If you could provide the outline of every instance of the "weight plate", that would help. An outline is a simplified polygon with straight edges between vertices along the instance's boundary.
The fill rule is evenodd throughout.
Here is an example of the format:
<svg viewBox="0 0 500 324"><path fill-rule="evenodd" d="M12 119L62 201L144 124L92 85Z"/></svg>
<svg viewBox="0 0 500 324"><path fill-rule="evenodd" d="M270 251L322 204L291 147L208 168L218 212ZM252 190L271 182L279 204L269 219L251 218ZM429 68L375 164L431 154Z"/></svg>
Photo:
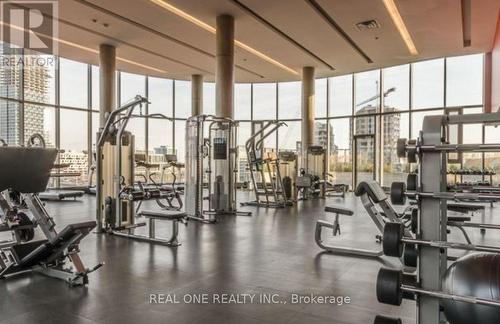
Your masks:
<svg viewBox="0 0 500 324"><path fill-rule="evenodd" d="M382 243L383 247L383 251L385 255L395 257L401 257L403 253L403 245L401 241L403 237L404 229L404 225L400 223L394 222L387 222L384 227L383 241Z"/></svg>
<svg viewBox="0 0 500 324"><path fill-rule="evenodd" d="M407 190L412 191L416 191L417 189L417 184L418 178L417 174L413 173L409 173L407 177L407 181L406 186Z"/></svg>
<svg viewBox="0 0 500 324"><path fill-rule="evenodd" d="M405 158L406 156L406 147L407 139L403 138L399 138L397 141L397 156L400 158Z"/></svg>
<svg viewBox="0 0 500 324"><path fill-rule="evenodd" d="M402 272L397 270L381 268L378 273L376 287L377 300L382 303L393 305L400 306L402 301L402 293L401 289L402 277Z"/></svg>
<svg viewBox="0 0 500 324"><path fill-rule="evenodd" d="M406 194L405 196L406 188L406 184L403 182L393 182L391 185L391 189L390 193L391 203L395 205L404 205L406 201Z"/></svg>
<svg viewBox="0 0 500 324"><path fill-rule="evenodd" d="M418 256L418 252L416 246L412 244L405 244L404 249L403 258L403 262L405 266L415 268L417 267Z"/></svg>

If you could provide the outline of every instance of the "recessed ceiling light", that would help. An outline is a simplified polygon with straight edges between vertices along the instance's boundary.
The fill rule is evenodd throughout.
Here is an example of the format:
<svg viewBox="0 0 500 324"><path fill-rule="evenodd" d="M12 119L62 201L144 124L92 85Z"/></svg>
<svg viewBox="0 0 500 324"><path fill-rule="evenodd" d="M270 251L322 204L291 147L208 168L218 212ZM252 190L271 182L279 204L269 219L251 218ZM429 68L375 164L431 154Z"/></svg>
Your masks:
<svg viewBox="0 0 500 324"><path fill-rule="evenodd" d="M193 16L174 6L163 0L149 0L153 3L186 20L211 33L216 34L216 28L204 22ZM240 41L234 40L235 44L239 47L244 49L249 52L274 65L279 67L293 74L298 75L299 73L291 68L279 62L259 51Z"/></svg>
<svg viewBox="0 0 500 324"><path fill-rule="evenodd" d="M412 39L402 18L394 1L395 0L383 0L384 4L392 19L397 28L407 47L409 51L412 55L418 55L418 52Z"/></svg>

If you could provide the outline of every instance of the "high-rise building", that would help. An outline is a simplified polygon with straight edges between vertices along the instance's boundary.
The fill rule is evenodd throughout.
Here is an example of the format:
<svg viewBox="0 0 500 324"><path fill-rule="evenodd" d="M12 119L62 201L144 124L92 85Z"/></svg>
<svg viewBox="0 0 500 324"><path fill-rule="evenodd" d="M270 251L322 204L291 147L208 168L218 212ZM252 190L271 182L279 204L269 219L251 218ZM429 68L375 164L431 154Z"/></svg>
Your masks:
<svg viewBox="0 0 500 324"><path fill-rule="evenodd" d="M26 61L26 55L23 59L22 55L8 53L8 49L3 45L0 49L0 56L7 55L12 59L8 62L15 62L10 65L5 65L0 68L0 96L6 98L21 99L22 95L25 101L29 101L43 103L48 103L48 84L51 77L47 66L43 64L30 64L28 68L23 66ZM6 100L0 100L0 137L10 145L16 146L26 143L29 137L34 134L39 134L43 136L48 146L54 146L50 141L50 134L45 132L44 121L44 111L45 107L33 104L25 103L22 111L20 104L14 101ZM20 138L21 125L24 125L24 139ZM30 61L37 61L32 58L39 55L28 55L31 57Z"/></svg>
<svg viewBox="0 0 500 324"><path fill-rule="evenodd" d="M317 122L315 123L314 134L314 143L315 145L319 145L325 148L329 148L330 153L335 152L337 148L334 141L334 136L333 132L328 132L328 124L325 122Z"/></svg>

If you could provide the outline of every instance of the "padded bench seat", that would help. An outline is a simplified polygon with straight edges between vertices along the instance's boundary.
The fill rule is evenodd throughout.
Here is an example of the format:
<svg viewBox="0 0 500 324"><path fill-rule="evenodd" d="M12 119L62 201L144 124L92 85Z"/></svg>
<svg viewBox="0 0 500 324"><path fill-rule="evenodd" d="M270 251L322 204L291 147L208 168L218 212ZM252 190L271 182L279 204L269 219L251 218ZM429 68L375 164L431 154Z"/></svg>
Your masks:
<svg viewBox="0 0 500 324"><path fill-rule="evenodd" d="M335 205L336 206L326 206L325 208L325 212L333 213L338 214L344 215L351 216L354 214L353 210Z"/></svg>
<svg viewBox="0 0 500 324"><path fill-rule="evenodd" d="M180 220L186 217L186 213L182 212L172 211L168 211L164 210L160 211L155 211L143 210L138 213L138 215L148 218L163 220Z"/></svg>

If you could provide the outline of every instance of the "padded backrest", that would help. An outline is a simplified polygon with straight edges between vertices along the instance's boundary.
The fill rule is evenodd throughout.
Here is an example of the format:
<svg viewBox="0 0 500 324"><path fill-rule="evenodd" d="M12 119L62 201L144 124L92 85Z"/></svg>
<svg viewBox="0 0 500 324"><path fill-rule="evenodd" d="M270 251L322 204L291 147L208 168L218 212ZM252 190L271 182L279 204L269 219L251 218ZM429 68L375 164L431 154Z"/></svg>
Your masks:
<svg viewBox="0 0 500 324"><path fill-rule="evenodd" d="M360 196L366 193L372 200L374 203L378 203L387 199L387 196L381 186L377 182L373 180L369 180L369 181L360 182L355 191L355 196Z"/></svg>
<svg viewBox="0 0 500 324"><path fill-rule="evenodd" d="M50 173L56 159L57 153L57 149L51 149L32 147L0 147L0 191L11 189L24 193L37 193L45 191L48 182L50 177Z"/></svg>

